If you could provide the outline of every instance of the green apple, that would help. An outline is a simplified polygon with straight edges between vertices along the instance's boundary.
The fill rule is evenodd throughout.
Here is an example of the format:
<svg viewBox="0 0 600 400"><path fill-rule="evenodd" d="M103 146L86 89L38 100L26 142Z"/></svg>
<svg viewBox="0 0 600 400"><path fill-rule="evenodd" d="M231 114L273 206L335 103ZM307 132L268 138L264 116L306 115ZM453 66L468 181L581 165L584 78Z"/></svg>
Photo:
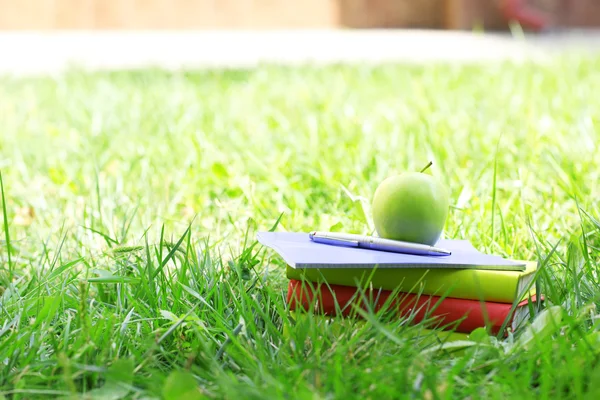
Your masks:
<svg viewBox="0 0 600 400"><path fill-rule="evenodd" d="M408 172L389 177L380 183L375 192L372 203L373 222L378 235L383 238L433 245L439 240L447 218L449 206L449 194L447 188L431 175L424 173L431 163L420 172Z"/></svg>

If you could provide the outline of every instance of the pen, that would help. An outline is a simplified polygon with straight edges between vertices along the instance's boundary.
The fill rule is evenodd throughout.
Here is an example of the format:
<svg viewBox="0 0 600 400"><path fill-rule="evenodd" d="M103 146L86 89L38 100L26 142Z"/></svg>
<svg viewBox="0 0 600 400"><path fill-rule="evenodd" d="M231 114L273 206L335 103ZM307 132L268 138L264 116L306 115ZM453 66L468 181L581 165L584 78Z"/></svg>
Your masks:
<svg viewBox="0 0 600 400"><path fill-rule="evenodd" d="M322 232L314 231L309 233L310 240L318 243L349 247L355 247L376 250L417 255L434 256L446 256L451 254L451 251L444 249L428 245L394 240L362 235L332 232Z"/></svg>

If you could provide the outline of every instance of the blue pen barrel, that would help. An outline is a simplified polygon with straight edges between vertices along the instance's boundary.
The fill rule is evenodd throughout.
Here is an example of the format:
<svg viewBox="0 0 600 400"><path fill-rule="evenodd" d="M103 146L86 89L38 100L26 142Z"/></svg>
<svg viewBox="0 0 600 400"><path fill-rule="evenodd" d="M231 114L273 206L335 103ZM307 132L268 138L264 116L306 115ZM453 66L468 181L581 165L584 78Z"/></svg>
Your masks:
<svg viewBox="0 0 600 400"><path fill-rule="evenodd" d="M358 241L342 239L340 238L333 239L335 238L321 237L319 237L316 241L323 244L327 244L346 247L360 247L360 245Z"/></svg>

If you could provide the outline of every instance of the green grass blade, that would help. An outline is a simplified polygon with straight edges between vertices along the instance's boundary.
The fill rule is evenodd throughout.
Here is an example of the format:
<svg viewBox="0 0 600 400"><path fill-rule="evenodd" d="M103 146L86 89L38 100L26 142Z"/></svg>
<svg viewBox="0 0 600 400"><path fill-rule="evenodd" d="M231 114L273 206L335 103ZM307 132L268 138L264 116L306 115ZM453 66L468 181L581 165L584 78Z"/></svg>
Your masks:
<svg viewBox="0 0 600 400"><path fill-rule="evenodd" d="M152 279L156 278L157 275L163 270L166 265L173 257L178 250L184 240L188 234L191 226L188 226L188 227L178 241L173 247L167 255L161 262L160 266L155 270L152 276Z"/></svg>
<svg viewBox="0 0 600 400"><path fill-rule="evenodd" d="M12 281L14 275L12 257L11 258L12 249L8 223L8 215L6 205L5 191L3 179L2 175L2 171L0 169L0 190L2 202L3 224L5 240L6 252L7 252L9 272L8 281Z"/></svg>

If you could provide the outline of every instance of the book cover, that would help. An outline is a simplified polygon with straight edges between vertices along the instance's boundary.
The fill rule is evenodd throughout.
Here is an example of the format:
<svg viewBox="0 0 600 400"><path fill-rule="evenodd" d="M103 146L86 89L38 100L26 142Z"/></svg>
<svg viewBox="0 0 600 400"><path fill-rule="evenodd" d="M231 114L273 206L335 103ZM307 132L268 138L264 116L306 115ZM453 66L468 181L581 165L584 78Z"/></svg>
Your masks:
<svg viewBox="0 0 600 400"><path fill-rule="evenodd" d="M484 302L472 300L414 294L370 289L361 291L354 287L336 285L314 284L293 279L289 281L286 301L290 310L311 311L315 313L330 316L360 316L355 310L355 305L366 311L369 306L375 313L382 309L393 312L399 317L409 318L411 323L419 323L423 321L432 322L435 327L448 327L456 332L469 333L478 328L487 328L490 333L496 335L500 330L504 322L508 320L507 327L516 332L523 322L527 321L529 317L529 306L536 302L536 296L521 301L511 314L512 303Z"/></svg>
<svg viewBox="0 0 600 400"><path fill-rule="evenodd" d="M467 240L452 240L442 239L435 245L451 251L452 255L444 256L428 256L398 253L353 247L338 246L313 242L310 238L308 233L282 232L258 232L257 237L259 243L274 250L290 267L296 269L357 268L402 269L431 269L454 270L468 269L512 271L524 271L526 267L525 263L494 255L484 254L477 250Z"/></svg>
<svg viewBox="0 0 600 400"><path fill-rule="evenodd" d="M439 269L349 268L298 269L286 266L286 275L287 279L303 280L311 282L332 284L344 286L363 287L369 286L374 289L395 290L407 293L418 293L426 295L440 296L501 303L512 303L516 300L522 300L536 293L534 284L537 268L537 262L527 261L525 271L476 270L470 269Z"/></svg>

